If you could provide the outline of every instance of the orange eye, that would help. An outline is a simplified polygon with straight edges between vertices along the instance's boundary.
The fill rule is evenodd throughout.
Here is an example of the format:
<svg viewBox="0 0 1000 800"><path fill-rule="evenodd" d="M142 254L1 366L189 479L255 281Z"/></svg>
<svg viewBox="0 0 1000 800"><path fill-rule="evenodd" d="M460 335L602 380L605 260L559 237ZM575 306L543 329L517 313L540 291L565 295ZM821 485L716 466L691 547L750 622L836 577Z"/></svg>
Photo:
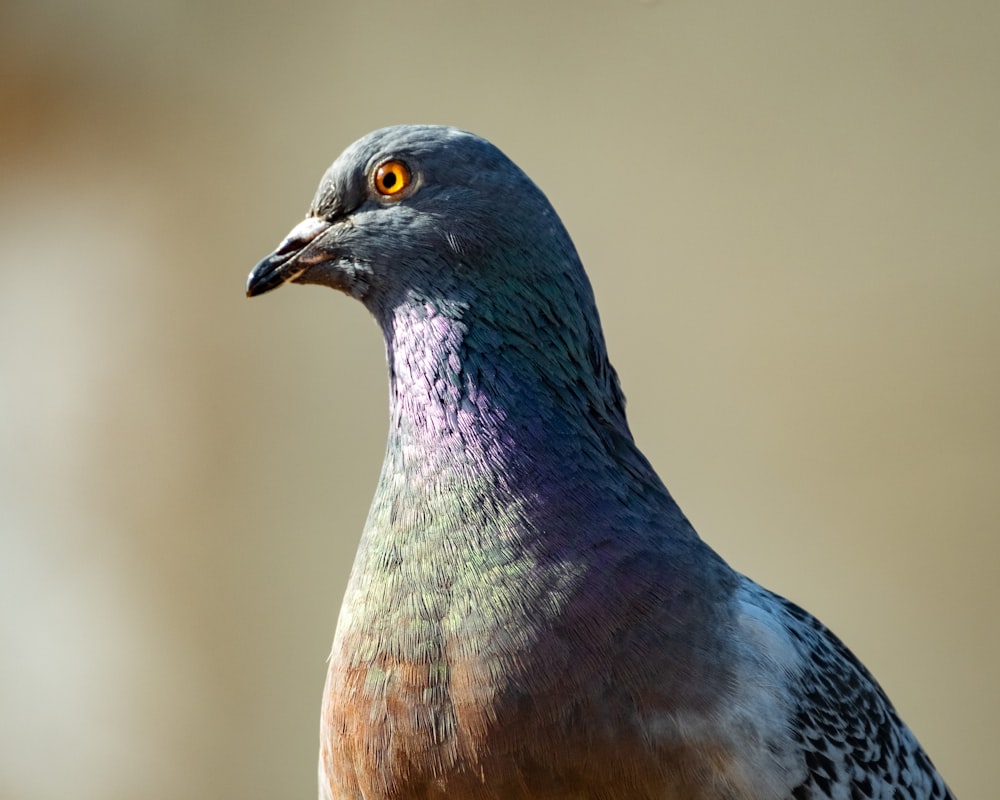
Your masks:
<svg viewBox="0 0 1000 800"><path fill-rule="evenodd" d="M392 160L384 163L377 168L374 174L373 181L376 190L379 194L390 197L398 194L406 188L411 182L411 174L407 166L401 161Z"/></svg>

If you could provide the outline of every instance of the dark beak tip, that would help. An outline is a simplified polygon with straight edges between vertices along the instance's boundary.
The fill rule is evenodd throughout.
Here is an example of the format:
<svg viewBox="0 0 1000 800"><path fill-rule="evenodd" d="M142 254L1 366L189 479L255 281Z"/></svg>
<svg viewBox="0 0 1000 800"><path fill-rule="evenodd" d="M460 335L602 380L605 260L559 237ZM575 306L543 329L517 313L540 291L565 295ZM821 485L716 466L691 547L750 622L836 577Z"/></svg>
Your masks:
<svg viewBox="0 0 1000 800"><path fill-rule="evenodd" d="M246 298L253 298L266 292L275 287L265 286L265 281L259 280L256 272L252 272L247 279L246 288Z"/></svg>
<svg viewBox="0 0 1000 800"><path fill-rule="evenodd" d="M268 288L264 288L259 281L255 281L255 273L252 272L248 277L246 285L246 298L253 298L268 291Z"/></svg>
<svg viewBox="0 0 1000 800"><path fill-rule="evenodd" d="M247 279L246 290L246 296L250 298L258 296L277 288L285 283L289 278L286 264L292 256L285 254L280 254L276 251L259 262L250 273Z"/></svg>

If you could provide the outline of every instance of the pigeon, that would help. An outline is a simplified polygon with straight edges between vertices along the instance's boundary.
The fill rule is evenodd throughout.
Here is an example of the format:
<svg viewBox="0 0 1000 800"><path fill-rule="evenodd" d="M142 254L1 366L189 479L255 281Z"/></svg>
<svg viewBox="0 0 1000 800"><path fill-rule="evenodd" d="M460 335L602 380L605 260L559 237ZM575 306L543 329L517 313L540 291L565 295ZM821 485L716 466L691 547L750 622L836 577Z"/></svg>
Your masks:
<svg viewBox="0 0 1000 800"><path fill-rule="evenodd" d="M569 235L541 189L493 144L473 134L447 126L402 125L374 131L348 147L324 174L306 217L248 276L247 296L257 296L286 283L325 285L356 298L370 311L385 337L390 387L388 440L385 458L338 620L321 708L320 797L329 800L870 800L934 800L954 797L875 679L839 639L807 612L732 569L695 531L632 438L618 377L608 358L593 292Z"/></svg>

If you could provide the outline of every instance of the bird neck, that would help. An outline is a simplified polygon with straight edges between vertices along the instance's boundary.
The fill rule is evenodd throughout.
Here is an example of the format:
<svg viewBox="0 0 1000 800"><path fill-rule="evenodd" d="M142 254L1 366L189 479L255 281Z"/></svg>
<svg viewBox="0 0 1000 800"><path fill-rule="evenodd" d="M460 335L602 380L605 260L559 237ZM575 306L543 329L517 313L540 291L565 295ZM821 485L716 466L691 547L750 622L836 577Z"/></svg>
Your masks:
<svg viewBox="0 0 1000 800"><path fill-rule="evenodd" d="M391 381L390 428L385 459L350 582L337 636L343 644L357 637L391 638L400 651L409 653L444 623L478 626L483 638L502 640L505 631L523 630L540 623L539 608L559 606L555 598L572 595L574 582L592 566L594 550L630 558L645 547L664 556L674 548L692 547L698 538L630 436L617 387L600 387L598 374L567 376L557 365L568 363L564 353L546 361L543 373L534 368L540 354L525 358L516 337L490 328L475 330L460 309L410 303L396 312L385 329ZM530 572L530 587L519 579Z"/></svg>
<svg viewBox="0 0 1000 800"><path fill-rule="evenodd" d="M557 352L567 344L556 340L549 349L538 344L537 331L491 328L460 304L424 303L409 303L396 309L386 333L390 380L389 467L415 478L442 481L498 474L506 482L525 472L535 478L539 466L558 467L560 461L579 459L581 447L591 450L591 465L613 461L617 450L635 450L625 417L623 401L611 366L604 364L604 377L588 370L590 364L583 355Z"/></svg>

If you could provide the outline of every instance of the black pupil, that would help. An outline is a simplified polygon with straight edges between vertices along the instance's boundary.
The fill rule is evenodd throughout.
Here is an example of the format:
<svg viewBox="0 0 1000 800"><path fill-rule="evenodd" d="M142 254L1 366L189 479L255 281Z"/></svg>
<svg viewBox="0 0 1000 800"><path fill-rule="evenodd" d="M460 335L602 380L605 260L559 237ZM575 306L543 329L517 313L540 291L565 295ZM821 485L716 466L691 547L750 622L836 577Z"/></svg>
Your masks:
<svg viewBox="0 0 1000 800"><path fill-rule="evenodd" d="M383 184L386 189L390 189L396 184L397 178L396 174L393 172L387 172L383 177Z"/></svg>

